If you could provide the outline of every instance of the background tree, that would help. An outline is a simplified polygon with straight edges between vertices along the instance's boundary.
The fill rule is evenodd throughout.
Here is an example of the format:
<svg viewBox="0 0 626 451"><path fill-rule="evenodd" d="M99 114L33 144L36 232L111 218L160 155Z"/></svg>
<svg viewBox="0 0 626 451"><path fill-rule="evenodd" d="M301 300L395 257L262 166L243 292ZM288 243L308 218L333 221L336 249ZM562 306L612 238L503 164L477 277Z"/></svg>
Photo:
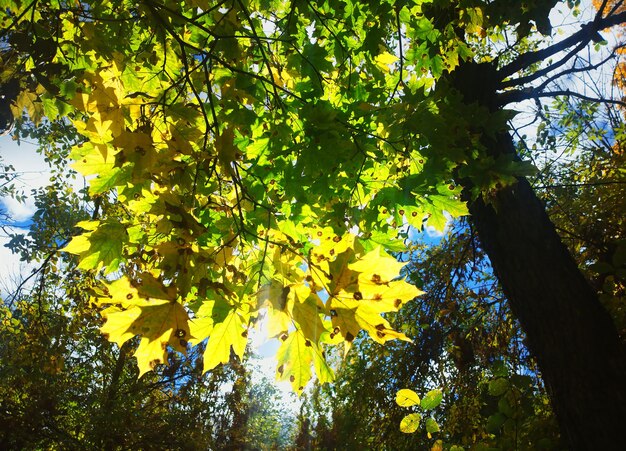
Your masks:
<svg viewBox="0 0 626 451"><path fill-rule="evenodd" d="M624 161L623 143L624 125L621 111L615 108L600 108L595 104L582 102L571 105L569 99L561 99L550 112L546 112L547 125L541 133L538 145L552 148L551 157L535 183L548 208L548 212L564 242L576 258L579 266L600 296L600 300L613 318L620 336L624 337L625 325L624 306L624 225L622 212L625 211L624 190L625 181L622 169ZM553 162L560 155L560 162Z"/></svg>

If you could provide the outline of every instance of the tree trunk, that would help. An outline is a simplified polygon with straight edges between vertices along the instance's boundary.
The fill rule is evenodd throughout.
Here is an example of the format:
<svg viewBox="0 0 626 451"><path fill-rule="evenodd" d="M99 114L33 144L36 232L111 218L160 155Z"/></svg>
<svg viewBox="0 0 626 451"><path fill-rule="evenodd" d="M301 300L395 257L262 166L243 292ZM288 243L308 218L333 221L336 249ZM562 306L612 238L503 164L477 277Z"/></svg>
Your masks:
<svg viewBox="0 0 626 451"><path fill-rule="evenodd" d="M601 304L596 293L579 270L575 261L561 241L542 204L525 178L519 178L515 185L501 189L489 203L479 199L469 202L469 208L473 223L511 307L526 335L529 348L536 358L564 437L572 450L618 449L626 444L626 347L621 341L611 317ZM494 111L492 100L496 93L492 67L472 64L452 79L452 85L464 94L464 101L470 104L476 101ZM502 133L492 139L483 134L482 142L490 156L516 153L509 133ZM460 180L468 193L471 186L467 180Z"/></svg>
<svg viewBox="0 0 626 451"><path fill-rule="evenodd" d="M503 189L497 196L497 209L479 199L470 205L473 223L514 313L525 331L530 349L536 358L564 435L572 448L581 450L612 449L626 443L626 383L625 352L611 318L601 305L595 293L578 269L576 264L558 236L541 203L535 195L527 180L521 178L516 186ZM512 145L510 136L502 136L501 140L508 140L508 146Z"/></svg>

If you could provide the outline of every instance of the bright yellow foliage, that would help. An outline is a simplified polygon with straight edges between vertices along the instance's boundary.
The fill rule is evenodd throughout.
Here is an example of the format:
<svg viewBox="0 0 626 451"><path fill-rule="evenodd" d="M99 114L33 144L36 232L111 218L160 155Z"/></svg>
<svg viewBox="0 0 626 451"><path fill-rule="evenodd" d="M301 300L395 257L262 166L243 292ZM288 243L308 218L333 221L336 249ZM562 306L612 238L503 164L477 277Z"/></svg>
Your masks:
<svg viewBox="0 0 626 451"><path fill-rule="evenodd" d="M186 352L187 342L191 337L188 322L188 315L184 307L173 299L151 299L147 297L130 283L125 277L112 283L107 286L108 297L100 299L101 303L114 304L104 309L101 315L107 320L100 330L108 339L120 346L133 337L137 335L141 336L139 345L134 355L137 359L140 372L140 376L146 372L154 369L157 364L167 363L167 347L170 346L180 352ZM163 297L168 296L164 288L162 292Z"/></svg>

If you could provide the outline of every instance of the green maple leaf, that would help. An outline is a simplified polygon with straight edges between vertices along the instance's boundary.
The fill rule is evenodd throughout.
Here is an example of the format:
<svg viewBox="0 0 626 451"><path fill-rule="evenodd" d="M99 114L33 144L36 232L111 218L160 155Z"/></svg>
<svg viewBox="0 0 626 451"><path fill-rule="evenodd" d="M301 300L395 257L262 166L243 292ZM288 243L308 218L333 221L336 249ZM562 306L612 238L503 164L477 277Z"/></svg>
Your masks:
<svg viewBox="0 0 626 451"><path fill-rule="evenodd" d="M75 147L72 151L70 157L77 161L71 166L81 174L87 177L95 175L98 176L90 179L90 186L89 190L90 194L100 194L119 185L123 185L129 179L130 173L130 169L128 165L121 167L117 167L115 156L117 151L103 144L84 143Z"/></svg>
<svg viewBox="0 0 626 451"><path fill-rule="evenodd" d="M93 230L73 238L68 245L61 250L65 252L71 253L79 256L79 263L78 267L85 270L96 269L103 267L106 274L116 271L123 260L123 248L124 244L127 240L127 235L125 226L118 222L107 222L101 223L96 221L94 222L81 222L77 226Z"/></svg>
<svg viewBox="0 0 626 451"><path fill-rule="evenodd" d="M459 199L461 190L461 187L455 187L452 185L443 185L438 187L439 194L430 194L423 206L424 211L430 214L428 221L428 225L434 227L436 230L443 231L447 223L447 219L443 213L445 211L453 218L464 216L469 214L466 203Z"/></svg>
<svg viewBox="0 0 626 451"><path fill-rule="evenodd" d="M452 217L458 217L470 214L469 213L466 203L454 198L449 196L437 195L431 195L429 199L433 206L438 209L447 211Z"/></svg>
<svg viewBox="0 0 626 451"><path fill-rule="evenodd" d="M438 209L431 210L431 211L427 221L427 225L434 228L436 230L442 232L444 231L448 221L444 214L442 210Z"/></svg>

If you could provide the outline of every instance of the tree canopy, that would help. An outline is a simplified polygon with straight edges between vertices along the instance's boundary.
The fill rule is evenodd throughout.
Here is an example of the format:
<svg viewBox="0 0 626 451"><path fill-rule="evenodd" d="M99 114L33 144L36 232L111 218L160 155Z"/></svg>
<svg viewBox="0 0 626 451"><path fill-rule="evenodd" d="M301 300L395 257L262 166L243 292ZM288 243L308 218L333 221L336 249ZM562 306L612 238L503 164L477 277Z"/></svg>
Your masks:
<svg viewBox="0 0 626 451"><path fill-rule="evenodd" d="M68 242L52 239L50 252L65 252L61 265L73 264L86 273L85 286L103 319L101 333L121 348L131 341L141 376L169 362L169 356L203 346L203 372L245 354L249 328L265 315L270 336L280 339L276 375L301 393L314 373L322 384L335 378L326 356L328 346L342 344L347 352L362 330L376 343L412 339L407 328L392 326L388 318L423 292L403 278L407 273L391 253L404 251L410 230L432 227L442 231L449 219L469 215L533 352L571 447L614 444L626 409L624 344L611 317L561 241L542 204L525 177L536 174L533 149L517 149L510 135L513 103L559 97L623 105L618 98L595 96L561 85L566 78L613 62L619 55L616 49L598 62L580 55L592 45L603 41L602 29L626 23L622 2L601 1L593 18L555 43L548 15L556 0L519 3L504 1L292 1L252 0L120 1L108 2L1 2L0 83L11 112L3 105L0 125L27 135L52 122L77 134L67 148L73 168L88 179L92 214L75 224L81 231ZM612 430L592 439L580 434L597 421ZM611 314L623 315L623 297L612 296ZM611 148L623 137L613 129L604 136ZM602 400L612 396L615 404L602 415Z"/></svg>

